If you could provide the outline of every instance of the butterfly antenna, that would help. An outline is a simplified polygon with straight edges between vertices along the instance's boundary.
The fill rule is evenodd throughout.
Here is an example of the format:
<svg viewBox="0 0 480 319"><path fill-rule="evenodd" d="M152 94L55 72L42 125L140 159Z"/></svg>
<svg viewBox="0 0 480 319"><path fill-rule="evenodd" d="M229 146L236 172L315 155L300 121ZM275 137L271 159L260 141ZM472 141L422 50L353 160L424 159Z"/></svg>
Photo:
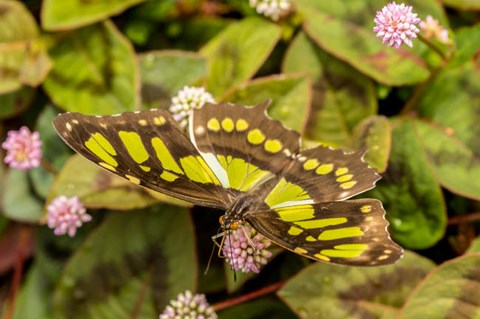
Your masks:
<svg viewBox="0 0 480 319"><path fill-rule="evenodd" d="M216 241L216 240L220 235L221 228L220 227L217 231L217 234L214 236L212 236L213 246L211 252L206 268L204 272L204 275L207 275L208 272L210 267L211 263L215 250L215 246L219 246L221 250L221 246L223 246L223 238L220 246Z"/></svg>

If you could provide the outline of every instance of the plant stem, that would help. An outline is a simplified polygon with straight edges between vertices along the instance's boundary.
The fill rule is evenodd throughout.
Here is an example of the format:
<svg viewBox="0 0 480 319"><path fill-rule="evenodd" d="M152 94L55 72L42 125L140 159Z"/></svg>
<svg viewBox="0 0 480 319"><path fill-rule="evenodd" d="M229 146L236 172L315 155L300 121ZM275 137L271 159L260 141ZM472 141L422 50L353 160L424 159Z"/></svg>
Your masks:
<svg viewBox="0 0 480 319"><path fill-rule="evenodd" d="M25 226L20 229L20 237L18 243L17 252L12 283L11 288L10 295L5 316L4 319L12 319L14 315L14 311L15 307L16 299L22 281L23 275L24 261L25 255L24 251L26 246L30 242L31 238L31 230Z"/></svg>
<svg viewBox="0 0 480 319"><path fill-rule="evenodd" d="M450 218L449 217L448 224L450 225L454 225L462 223L471 222L475 222L480 221L480 212L476 212L472 213L454 216Z"/></svg>
<svg viewBox="0 0 480 319"><path fill-rule="evenodd" d="M281 281L259 289L241 296L234 298L215 304L212 306L215 311L217 311L234 306L241 303L272 293L280 289L287 281Z"/></svg>

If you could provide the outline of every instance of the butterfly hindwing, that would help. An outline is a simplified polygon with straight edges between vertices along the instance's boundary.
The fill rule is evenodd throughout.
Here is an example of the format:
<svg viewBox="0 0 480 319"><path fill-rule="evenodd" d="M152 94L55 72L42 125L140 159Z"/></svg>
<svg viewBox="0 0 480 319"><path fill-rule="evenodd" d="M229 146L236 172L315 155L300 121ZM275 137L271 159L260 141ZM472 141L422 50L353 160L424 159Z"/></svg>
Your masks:
<svg viewBox="0 0 480 319"><path fill-rule="evenodd" d="M402 249L390 239L387 229L388 223L384 218L385 212L380 201L372 199L360 199L347 201L320 203L310 205L292 206L275 209L258 211L247 215L246 219L255 229L281 246L301 255L320 261L349 265L372 266L392 263L402 256Z"/></svg>
<svg viewBox="0 0 480 319"><path fill-rule="evenodd" d="M160 192L201 205L226 209L230 204L230 199L216 176L208 166L185 134L178 128L170 114L165 110L152 110L142 112L128 112L111 116L89 116L76 113L65 113L57 117L54 121L54 127L65 142L76 151L91 161L101 166L111 172L135 183Z"/></svg>

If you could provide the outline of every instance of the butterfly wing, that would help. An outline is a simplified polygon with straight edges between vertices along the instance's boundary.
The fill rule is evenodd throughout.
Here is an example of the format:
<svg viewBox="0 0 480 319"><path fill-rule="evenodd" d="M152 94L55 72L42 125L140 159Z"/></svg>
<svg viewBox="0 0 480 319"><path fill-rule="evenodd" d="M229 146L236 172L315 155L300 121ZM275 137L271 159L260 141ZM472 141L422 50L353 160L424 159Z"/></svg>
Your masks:
<svg viewBox="0 0 480 319"><path fill-rule="evenodd" d="M212 207L223 209L231 205L231 200L214 173L200 155L189 139L178 127L168 111L152 109L147 111L139 112L128 112L111 116L88 116L77 113L64 113L54 119L53 124L59 135L71 148L91 161L101 166L111 172L135 183L162 193L197 204Z"/></svg>
<svg viewBox="0 0 480 319"><path fill-rule="evenodd" d="M190 122L190 134L193 142L208 164L217 172L221 172L219 179L224 187L239 192L247 192L268 180L274 179L279 174L291 163L291 155L299 151L300 137L297 132L287 129L279 122L268 117L266 111L269 101L253 107L248 107L226 103L216 105L207 103L200 109L194 110Z"/></svg>
<svg viewBox="0 0 480 319"><path fill-rule="evenodd" d="M387 231L388 222L384 218L385 212L380 201L372 199L359 199L336 202L318 203L310 205L292 206L275 209L257 211L244 217L258 231L281 246L303 256L319 261L358 266L374 266L392 263L402 257L403 249L391 240Z"/></svg>

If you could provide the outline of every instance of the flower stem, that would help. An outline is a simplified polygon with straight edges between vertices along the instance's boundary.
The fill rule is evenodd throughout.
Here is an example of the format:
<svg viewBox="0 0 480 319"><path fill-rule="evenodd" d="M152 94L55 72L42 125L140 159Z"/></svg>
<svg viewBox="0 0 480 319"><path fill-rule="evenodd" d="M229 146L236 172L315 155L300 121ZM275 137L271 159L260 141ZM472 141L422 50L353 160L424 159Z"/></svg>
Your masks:
<svg viewBox="0 0 480 319"><path fill-rule="evenodd" d="M255 299L274 292L280 289L287 281L281 281L276 283L275 283L257 290L238 297L234 298L215 304L212 306L215 311L217 311L234 306L241 303Z"/></svg>

